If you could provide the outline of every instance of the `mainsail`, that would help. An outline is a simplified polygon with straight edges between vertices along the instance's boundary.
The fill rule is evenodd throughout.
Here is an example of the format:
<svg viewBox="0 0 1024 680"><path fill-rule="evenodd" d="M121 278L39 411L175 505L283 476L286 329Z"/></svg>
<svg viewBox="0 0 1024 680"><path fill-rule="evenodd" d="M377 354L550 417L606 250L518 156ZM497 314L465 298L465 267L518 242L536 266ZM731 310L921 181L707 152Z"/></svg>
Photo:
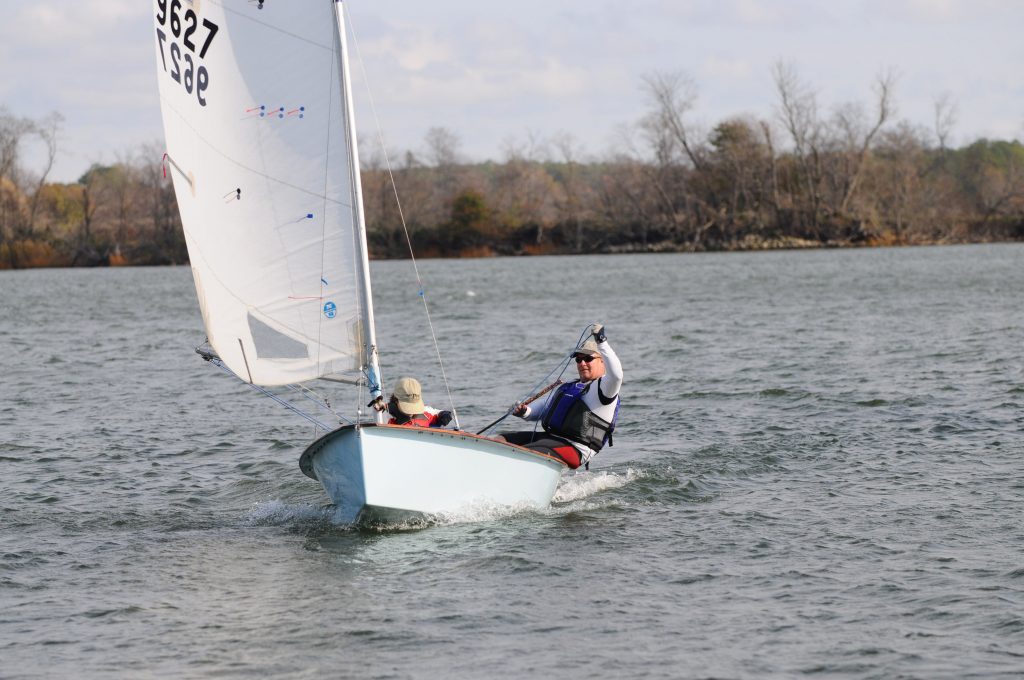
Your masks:
<svg viewBox="0 0 1024 680"><path fill-rule="evenodd" d="M344 34L340 2L316 0L154 0L158 78L167 149L167 170L172 175L199 301L209 342L226 365L240 378L258 385L277 385L324 377L350 376L363 370L373 349L373 322L356 152L346 63L342 58Z"/></svg>

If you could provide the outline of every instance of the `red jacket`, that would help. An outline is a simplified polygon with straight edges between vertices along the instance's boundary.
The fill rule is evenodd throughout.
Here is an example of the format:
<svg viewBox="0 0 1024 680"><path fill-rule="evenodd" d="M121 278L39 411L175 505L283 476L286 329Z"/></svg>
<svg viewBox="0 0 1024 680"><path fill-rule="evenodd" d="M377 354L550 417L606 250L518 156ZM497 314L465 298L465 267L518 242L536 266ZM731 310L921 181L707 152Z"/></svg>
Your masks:
<svg viewBox="0 0 1024 680"><path fill-rule="evenodd" d="M413 416L407 421L402 423L398 423L396 418L392 417L387 424L391 425L399 425L410 427L440 427L439 418L441 412L426 406L424 413Z"/></svg>

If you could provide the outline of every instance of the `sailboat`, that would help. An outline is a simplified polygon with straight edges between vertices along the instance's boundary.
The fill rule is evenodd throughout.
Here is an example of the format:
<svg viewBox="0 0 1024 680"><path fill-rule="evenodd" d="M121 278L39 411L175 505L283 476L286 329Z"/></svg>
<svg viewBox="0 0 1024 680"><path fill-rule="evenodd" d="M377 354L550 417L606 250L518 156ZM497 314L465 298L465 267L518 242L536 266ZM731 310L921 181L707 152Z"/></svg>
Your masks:
<svg viewBox="0 0 1024 680"><path fill-rule="evenodd" d="M471 506L547 507L567 464L556 457L461 431L387 425L378 411L363 412L363 405L382 396L347 47L346 18L342 0L154 0L156 60L166 144L165 167L173 179L201 314L211 350L204 356L258 389L323 381L347 383L354 414L347 424L329 429L300 456L300 471L321 483L337 509L337 518L347 522L454 513Z"/></svg>

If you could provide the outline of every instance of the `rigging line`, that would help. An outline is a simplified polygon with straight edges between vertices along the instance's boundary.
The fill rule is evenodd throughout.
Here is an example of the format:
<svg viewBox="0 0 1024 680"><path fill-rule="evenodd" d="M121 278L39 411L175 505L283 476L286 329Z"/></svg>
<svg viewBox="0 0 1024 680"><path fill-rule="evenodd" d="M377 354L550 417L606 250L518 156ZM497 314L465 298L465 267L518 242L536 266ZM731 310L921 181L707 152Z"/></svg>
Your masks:
<svg viewBox="0 0 1024 680"><path fill-rule="evenodd" d="M307 37L299 34L284 30L279 26L255 18L249 13L243 13L228 7L225 2L216 2L214 3L220 5L222 10L259 25L266 29L285 35L295 40L307 43L314 46L319 47L327 51L331 51L331 48Z"/></svg>
<svg viewBox="0 0 1024 680"><path fill-rule="evenodd" d="M584 342L588 333L594 324L588 324L581 333L573 350L569 352L567 356L560 360L556 366L530 390L531 395L542 385L557 371L558 375L557 379L561 380L565 372L568 368L576 351ZM539 420L534 423L533 431L536 432L542 421ZM489 429L493 424L484 429Z"/></svg>
<svg viewBox="0 0 1024 680"><path fill-rule="evenodd" d="M303 385L299 384L290 384L285 386L291 390L297 392L303 397L313 403L318 407L336 417L342 422L355 425L354 421L346 417L332 408L326 399L314 391Z"/></svg>
<svg viewBox="0 0 1024 680"><path fill-rule="evenodd" d="M550 371L526 393L532 397L526 397L516 402L527 404L546 394L552 389L559 385L563 384L562 377L568 367L575 350L565 357L559 360L555 367ZM505 414L476 433L480 435L494 427L506 418L513 413L514 407L510 407ZM558 373L557 380L542 390L540 388L557 372ZM539 420L534 423L534 433L540 424Z"/></svg>
<svg viewBox="0 0 1024 680"><path fill-rule="evenodd" d="M399 216L409 251L418 287L418 293L422 300L427 321L449 403L451 408L456 429L460 429L458 417L435 331L427 302L424 288L416 260L411 240L394 176L391 160L384 141L382 129L373 96L369 86L369 80L361 54L360 47L351 13L342 6L342 11L347 12L348 20L347 24L352 35L353 45L363 79L375 125L379 142L395 198Z"/></svg>
<svg viewBox="0 0 1024 680"><path fill-rule="evenodd" d="M575 353L583 343L593 324L588 324L579 337L573 350L568 353L564 358L560 359L554 368L531 388L528 394L532 394L537 391L540 387L549 381L551 377L557 372L558 374L557 379L561 380L563 375L569 366Z"/></svg>
<svg viewBox="0 0 1024 680"><path fill-rule="evenodd" d="M291 403L261 386L243 381L236 375L222 362L220 358L212 355L208 357L202 354L200 355L211 363L248 386L258 391L320 428L326 431L330 431L334 429L313 416L300 409Z"/></svg>
<svg viewBox="0 0 1024 680"><path fill-rule="evenodd" d="M573 354L575 353L575 349L571 352L557 364L555 368L543 379L538 384L538 386L546 382L557 369L558 372L557 381L561 382L562 378L572 361ZM536 432L541 423L539 419L534 424L533 432ZM580 340L577 344L577 348L582 340L582 335Z"/></svg>

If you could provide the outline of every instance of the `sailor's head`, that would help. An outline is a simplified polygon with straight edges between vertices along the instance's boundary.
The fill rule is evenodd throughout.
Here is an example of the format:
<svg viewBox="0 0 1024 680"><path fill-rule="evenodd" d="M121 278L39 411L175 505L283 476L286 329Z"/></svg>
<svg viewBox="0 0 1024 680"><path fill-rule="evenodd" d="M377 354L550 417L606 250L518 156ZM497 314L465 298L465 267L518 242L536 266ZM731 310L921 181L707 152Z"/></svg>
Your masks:
<svg viewBox="0 0 1024 680"><path fill-rule="evenodd" d="M412 416L423 414L425 406L421 396L421 385L416 379L409 377L402 377L396 381L390 401L389 408L393 407L402 414Z"/></svg>
<svg viewBox="0 0 1024 680"><path fill-rule="evenodd" d="M576 348L573 357L576 363L578 372L581 380L588 381L597 379L604 375L605 368L602 356L598 350L597 343L592 339L588 339L583 344Z"/></svg>

